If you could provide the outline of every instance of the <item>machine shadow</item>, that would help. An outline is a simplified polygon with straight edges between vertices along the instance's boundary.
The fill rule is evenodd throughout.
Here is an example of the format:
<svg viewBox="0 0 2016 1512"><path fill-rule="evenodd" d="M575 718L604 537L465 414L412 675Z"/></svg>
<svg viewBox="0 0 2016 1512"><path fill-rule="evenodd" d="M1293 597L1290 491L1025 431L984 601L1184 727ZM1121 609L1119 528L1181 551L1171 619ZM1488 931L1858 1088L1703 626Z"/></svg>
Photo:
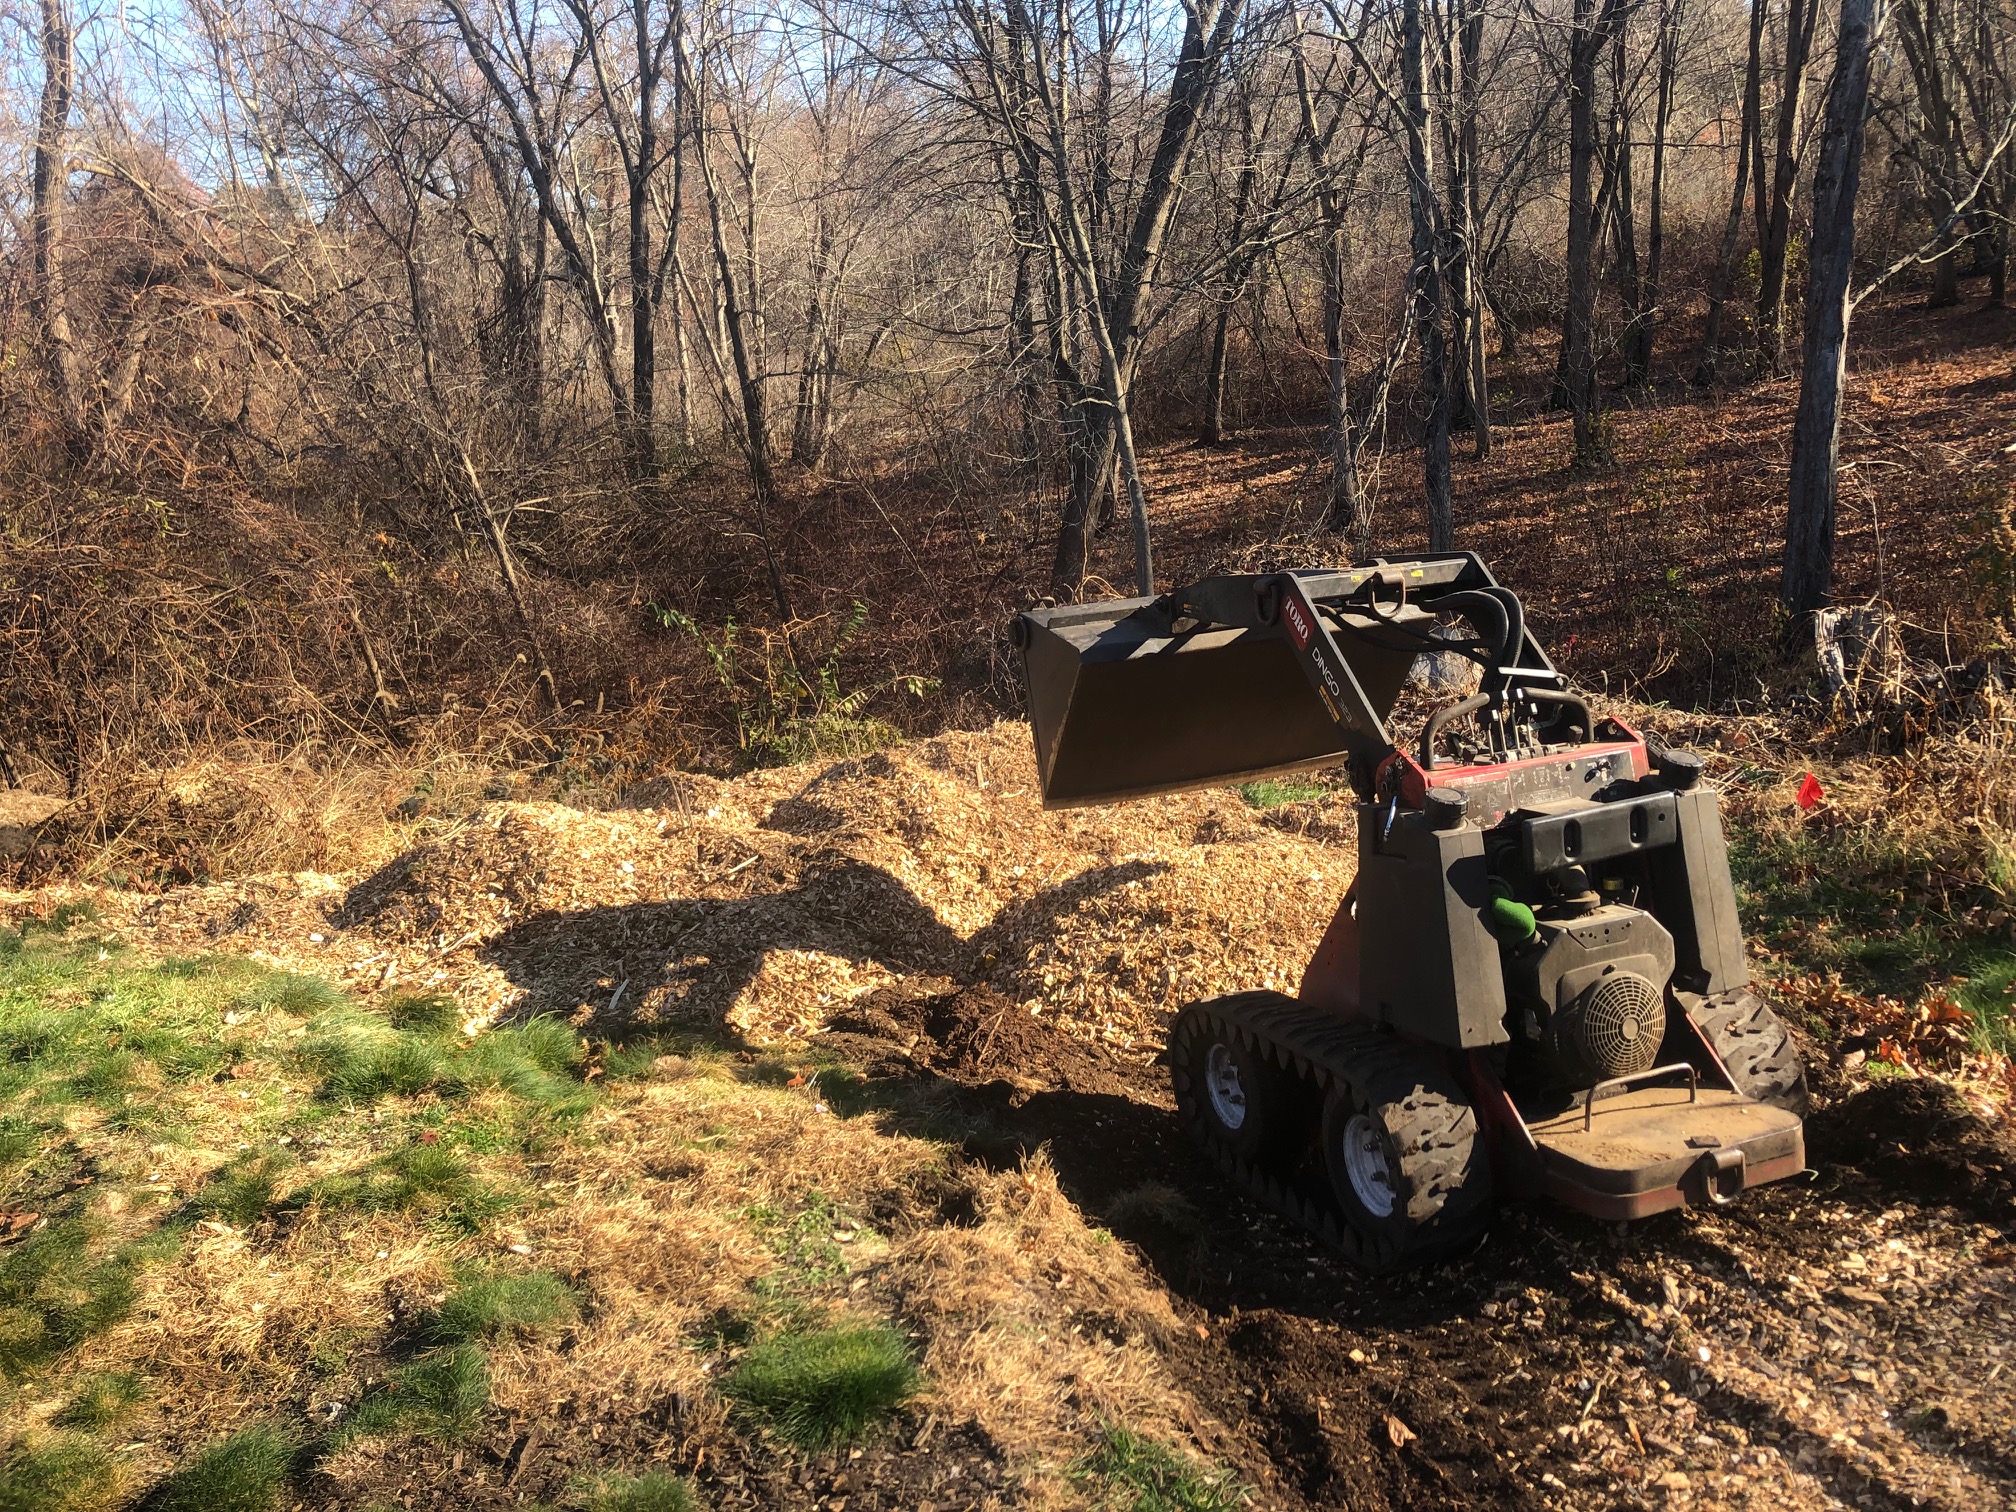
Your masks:
<svg viewBox="0 0 2016 1512"><path fill-rule="evenodd" d="M924 977L969 984L1007 939L1059 926L1086 901L1159 873L1161 865L1139 861L1087 870L1006 909L968 937L949 928L891 872L842 856L807 866L792 888L734 898L684 898L534 914L506 929L479 953L523 991L514 1017L566 1014L590 1032L619 1037L660 1028L699 1032L746 1049L728 1017L774 951L802 951L882 968L896 978Z"/></svg>
<svg viewBox="0 0 2016 1512"><path fill-rule="evenodd" d="M535 914L505 930L481 954L524 991L516 1017L564 1013L589 1032L620 1040L671 1034L737 1051L750 1079L775 1079L780 1059L821 1064L820 1093L839 1116L871 1118L890 1132L942 1140L989 1169L1012 1169L1041 1152L1057 1173L1060 1189L1092 1221L1131 1245L1169 1291L1214 1314L1263 1309L1319 1320L1351 1319L1374 1336L1447 1323L1509 1280L1546 1285L1547 1273L1569 1263L1572 1244L1537 1243L1523 1214L1510 1213L1477 1253L1425 1274L1372 1278L1350 1268L1302 1232L1244 1197L1192 1148L1177 1120L1163 1067L1138 1063L1030 1022L1011 1046L994 1038L1015 1002L996 962L1010 942L1065 928L1082 904L1161 870L1144 861L1089 869L1003 911L971 935L960 936L887 870L841 857L803 871L789 889L738 898L686 898ZM730 1020L730 1012L775 950L811 951L885 969L898 981L871 994L799 1048L756 1046ZM918 1036L965 1046L965 1058L912 1054ZM911 1016L906 1030L878 1007L884 1000ZM1570 1216L1549 1215L1553 1227L1591 1228Z"/></svg>

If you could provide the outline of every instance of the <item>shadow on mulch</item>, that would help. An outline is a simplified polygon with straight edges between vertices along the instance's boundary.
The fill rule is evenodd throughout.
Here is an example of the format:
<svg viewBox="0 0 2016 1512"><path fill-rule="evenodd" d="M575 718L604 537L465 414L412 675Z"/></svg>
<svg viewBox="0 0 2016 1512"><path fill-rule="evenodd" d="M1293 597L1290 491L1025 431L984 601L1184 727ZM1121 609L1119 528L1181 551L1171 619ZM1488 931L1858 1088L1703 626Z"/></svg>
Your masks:
<svg viewBox="0 0 2016 1512"><path fill-rule="evenodd" d="M506 930L480 952L524 990L519 1017L572 1013L580 1003L611 999L611 983L628 983L615 1012L605 1009L587 1029L614 1036L655 1028L685 1028L713 1034L773 951L801 949L882 967L896 975L972 980L1005 942L1053 931L1088 900L1160 874L1161 863L1133 861L1089 869L1002 911L968 937L951 930L890 871L834 854L810 862L787 888L739 898L692 898L534 914Z"/></svg>
<svg viewBox="0 0 2016 1512"><path fill-rule="evenodd" d="M1951 1086L1926 1077L1882 1080L1831 1103L1807 1120L1808 1159L1818 1168L1849 1166L1886 1188L1921 1205L1950 1205L1991 1223L2006 1224L2016 1219L2016 1143L1977 1115Z"/></svg>

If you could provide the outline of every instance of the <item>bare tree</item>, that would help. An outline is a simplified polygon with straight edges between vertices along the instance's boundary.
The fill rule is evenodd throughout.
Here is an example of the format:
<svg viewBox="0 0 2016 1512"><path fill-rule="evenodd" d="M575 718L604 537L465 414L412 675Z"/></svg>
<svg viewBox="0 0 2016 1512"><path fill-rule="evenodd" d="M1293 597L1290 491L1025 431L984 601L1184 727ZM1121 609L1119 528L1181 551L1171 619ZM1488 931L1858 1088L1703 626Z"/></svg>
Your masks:
<svg viewBox="0 0 2016 1512"><path fill-rule="evenodd" d="M1624 15L1624 0L1574 0L1569 46L1568 90L1570 123L1567 252L1567 288L1563 345L1563 376L1568 406L1572 412L1574 458L1579 465L1601 460L1604 448L1598 427L1598 390L1595 349L1596 278L1594 265L1596 226L1593 182L1597 145L1595 93L1597 63Z"/></svg>
<svg viewBox="0 0 2016 1512"><path fill-rule="evenodd" d="M85 443L87 425L84 385L72 323L65 260L64 221L70 179L69 138L75 83L75 30L66 0L41 0L40 52L43 74L33 154L30 233L34 298L46 364L66 445L76 448Z"/></svg>
<svg viewBox="0 0 2016 1512"><path fill-rule="evenodd" d="M1801 390L1792 435L1788 522L1780 599L1789 616L1788 631L1795 639L1810 636L1810 614L1827 602L1832 586L1840 417L1849 322L1852 314L1851 281L1855 239L1854 214L1860 183L1872 53L1883 18L1883 0L1843 0L1835 68L1826 99L1825 120L1814 186L1814 228L1810 252Z"/></svg>
<svg viewBox="0 0 2016 1512"><path fill-rule="evenodd" d="M1486 302L1482 287L1482 229L1479 147L1485 7L1480 0L1452 0L1450 26L1452 37L1446 52L1453 77L1443 133L1448 169L1447 201L1450 224L1449 282L1454 316L1452 420L1472 431L1474 458L1487 458L1492 447L1491 414L1484 329Z"/></svg>
<svg viewBox="0 0 2016 1512"><path fill-rule="evenodd" d="M652 229L657 210L654 179L662 166L659 99L666 82L668 55L683 17L679 0L658 12L652 0L623 0L616 27L611 27L591 0L563 0L578 29L579 44L589 61L623 175L627 215L628 290L631 363L626 419L632 460L647 475L658 466L655 427L657 377L656 334L659 301L665 286L652 256ZM629 51L619 54L605 33L616 29ZM682 139L676 116L671 151L677 153Z"/></svg>
<svg viewBox="0 0 2016 1512"><path fill-rule="evenodd" d="M1436 189L1432 146L1435 130L1427 70L1427 28L1420 0L1403 0L1402 18L1406 145L1413 262L1409 277L1416 339L1419 348L1422 403L1424 408L1423 467L1430 551L1447 551L1455 547L1450 466L1450 421L1442 269L1448 243Z"/></svg>
<svg viewBox="0 0 2016 1512"><path fill-rule="evenodd" d="M1111 209L1112 177L1095 128L1092 162L1083 165L1073 141L1080 100L1072 62L1074 32L1067 13L1049 19L1018 0L1005 0L998 14L979 0L952 0L960 48L942 60L958 98L1003 144L1059 275L1056 293L1089 338L1096 361L1096 379L1067 385L1085 453L1060 524L1051 580L1058 594L1076 597L1086 576L1097 497L1117 460L1128 500L1138 587L1151 593L1154 577L1147 502L1133 435L1132 388L1156 284L1189 159L1241 17L1242 0L1195 0L1185 6L1181 41L1157 112L1152 147L1128 218ZM1116 250L1099 230L1124 218L1127 229ZM1092 80L1094 121L1098 119L1103 64Z"/></svg>
<svg viewBox="0 0 2016 1512"><path fill-rule="evenodd" d="M1315 181L1324 303L1324 342L1330 475L1324 518L1327 529L1350 532L1359 556L1368 552L1372 533L1371 502L1360 470L1360 434L1354 418L1349 386L1348 295L1350 218L1359 177L1373 138L1373 122L1359 118L1349 153L1340 151L1338 138L1353 107L1363 63L1355 45L1343 53L1332 49L1324 58L1325 73L1319 76L1309 62L1310 38L1302 31L1298 12L1290 56L1299 107L1299 145L1308 158ZM1346 56L1350 66L1340 84L1324 87ZM1320 101L1330 104L1329 118L1319 124Z"/></svg>
<svg viewBox="0 0 2016 1512"><path fill-rule="evenodd" d="M1762 46L1766 10L1761 2L1750 7L1749 37L1733 188L1709 293L1709 305L1702 346L1694 377L1696 384L1712 384L1719 375L1723 344L1722 330L1727 302L1732 289L1736 253L1751 174L1753 152L1758 139Z"/></svg>
<svg viewBox="0 0 2016 1512"><path fill-rule="evenodd" d="M1768 201L1759 201L1760 282L1757 302L1756 329L1758 360L1763 370L1775 376L1784 369L1783 307L1793 231L1792 210L1804 144L1801 115L1803 92L1819 15L1820 0L1787 0L1782 80L1777 108L1775 152ZM1760 196L1765 190L1761 162L1752 166ZM1761 152L1762 138L1760 129L1756 146Z"/></svg>
<svg viewBox="0 0 2016 1512"><path fill-rule="evenodd" d="M1661 314L1661 293L1664 268L1665 220L1668 144L1678 72L1678 59L1684 0L1661 0L1655 43L1656 75L1645 264L1637 289L1638 298L1631 305L1625 343L1626 383L1636 388L1650 384L1657 327Z"/></svg>
<svg viewBox="0 0 2016 1512"><path fill-rule="evenodd" d="M2016 137L2016 117L1981 149L1978 168L1967 183L1955 187L1950 206L1921 246L1894 259L1857 290L1852 283L1856 242L1854 215L1861 177L1873 52L1890 15L1887 0L1843 0L1836 62L1827 97L1819 163L1816 168L1801 388L1792 439L1786 543L1780 593L1789 641L1796 646L1810 635L1810 614L1828 602L1832 587L1838 481L1838 448L1849 326L1856 307L1903 269L1944 257L1950 238L2009 156Z"/></svg>
<svg viewBox="0 0 2016 1512"><path fill-rule="evenodd" d="M752 121L742 113L753 102L749 73L766 66L766 60L732 50L749 39L711 33L696 38L692 25L674 27L673 46L689 111L688 130L706 204L718 301L720 335L713 358L723 390L723 409L737 418L736 435L748 466L755 528L774 605L786 623L795 617L772 529L779 500L769 416L763 292L763 261L757 193L758 149ZM721 163L724 144L730 167Z"/></svg>

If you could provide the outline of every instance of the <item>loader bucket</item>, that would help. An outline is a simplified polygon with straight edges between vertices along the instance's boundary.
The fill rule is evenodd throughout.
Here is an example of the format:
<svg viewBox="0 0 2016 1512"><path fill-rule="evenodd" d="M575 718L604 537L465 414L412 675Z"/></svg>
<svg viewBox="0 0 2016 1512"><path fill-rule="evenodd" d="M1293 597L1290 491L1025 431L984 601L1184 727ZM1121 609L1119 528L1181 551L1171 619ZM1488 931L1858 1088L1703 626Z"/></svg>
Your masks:
<svg viewBox="0 0 2016 1512"><path fill-rule="evenodd" d="M1291 645L1275 631L1214 628L1172 635L1142 611L1156 601L1144 598L1030 611L1018 626L1045 807L1067 807L1214 785L1340 762L1348 755L1342 732L1314 691ZM1413 661L1411 653L1352 660L1368 695L1383 717Z"/></svg>

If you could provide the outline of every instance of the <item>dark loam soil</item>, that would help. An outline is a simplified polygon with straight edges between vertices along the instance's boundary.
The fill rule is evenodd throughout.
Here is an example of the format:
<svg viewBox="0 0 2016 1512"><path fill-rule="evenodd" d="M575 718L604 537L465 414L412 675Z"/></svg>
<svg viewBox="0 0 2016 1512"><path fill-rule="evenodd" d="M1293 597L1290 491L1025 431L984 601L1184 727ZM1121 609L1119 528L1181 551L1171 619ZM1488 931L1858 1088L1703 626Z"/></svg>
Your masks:
<svg viewBox="0 0 2016 1512"><path fill-rule="evenodd" d="M1353 1272L1223 1184L1182 1141L1161 1071L1052 1032L995 994L943 984L885 990L862 1000L819 1041L854 1067L890 1109L921 1087L950 1100L980 1129L967 1154L992 1165L1046 1146L1067 1194L1140 1252L1196 1326L1176 1347L1178 1369L1206 1416L1192 1426L1199 1440L1254 1488L1257 1505L1287 1509L1621 1507L1678 1505L1983 1509L2016 1503L2016 1432L2003 1400L2016 1367L2016 1251L2010 1247L2015 1149L1939 1083L1902 1081L1869 1086L1821 1106L1809 1127L1813 1176L1753 1194L1729 1211L1672 1215L1619 1230L1549 1206L1508 1209L1477 1254L1425 1275L1377 1280Z"/></svg>

